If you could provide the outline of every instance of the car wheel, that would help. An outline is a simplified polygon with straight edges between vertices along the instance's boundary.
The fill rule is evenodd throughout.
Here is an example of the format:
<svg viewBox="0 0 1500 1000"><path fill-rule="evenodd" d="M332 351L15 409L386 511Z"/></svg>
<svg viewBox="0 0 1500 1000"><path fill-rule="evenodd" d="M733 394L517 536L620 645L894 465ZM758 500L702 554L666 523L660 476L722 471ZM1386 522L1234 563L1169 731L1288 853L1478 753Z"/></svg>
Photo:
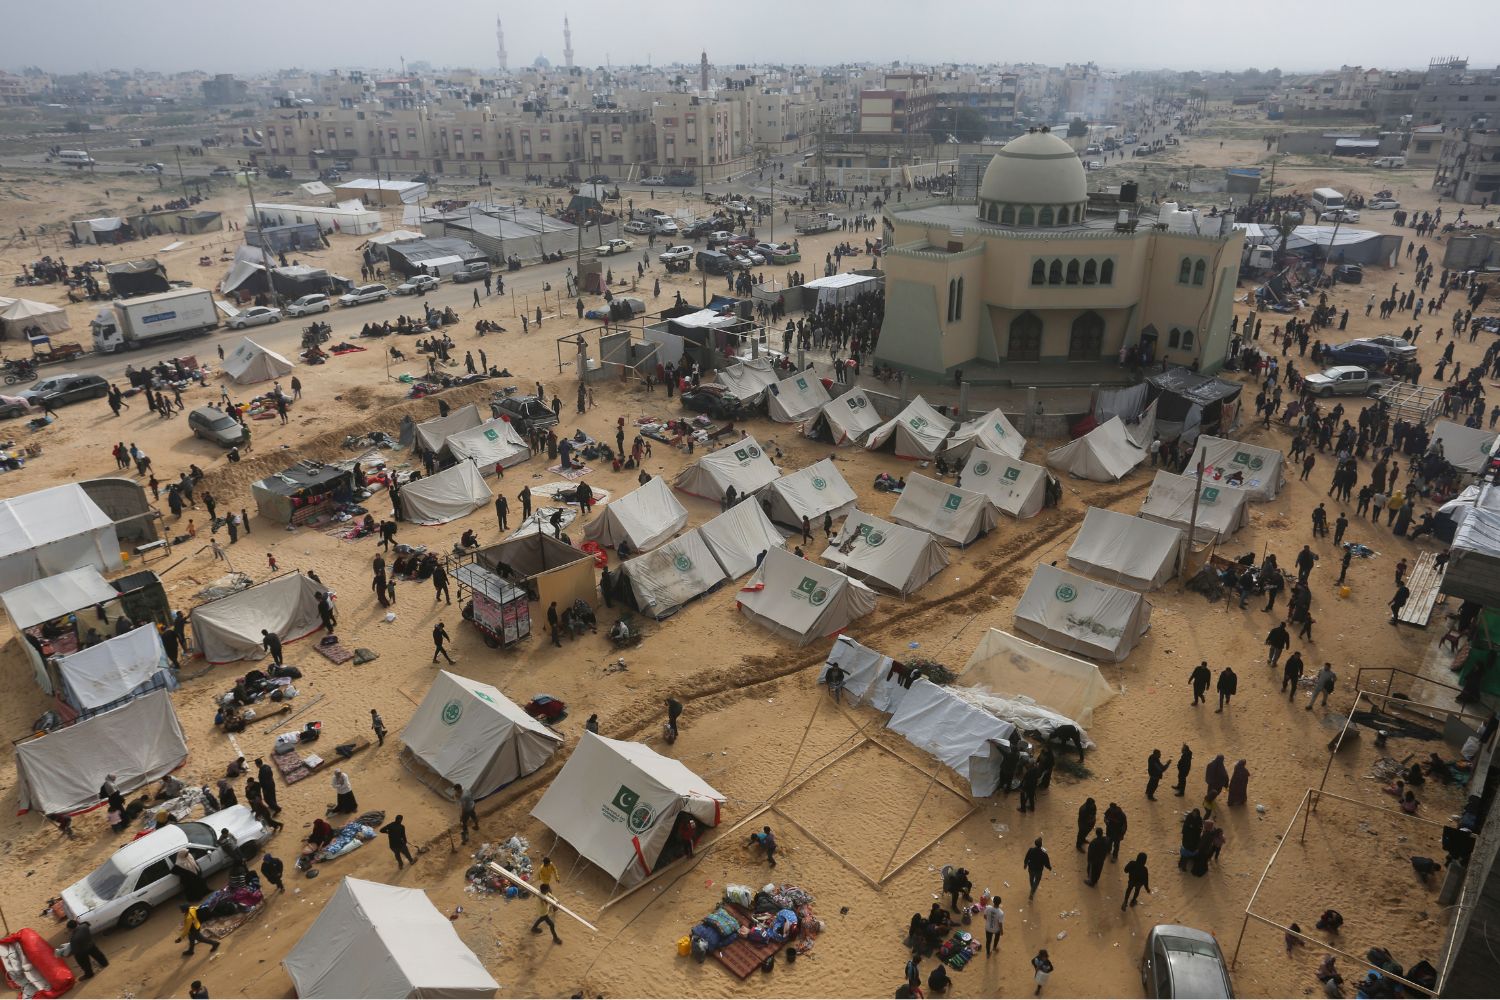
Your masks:
<svg viewBox="0 0 1500 1000"><path fill-rule="evenodd" d="M320 311L325 313L331 310L331 305L326 303Z"/></svg>
<svg viewBox="0 0 1500 1000"><path fill-rule="evenodd" d="M280 322L281 317L276 316L271 318L270 322L273 324Z"/></svg>
<svg viewBox="0 0 1500 1000"><path fill-rule="evenodd" d="M120 926L130 929L138 928L149 918L150 908L148 904L141 902L133 905L124 912L119 921Z"/></svg>

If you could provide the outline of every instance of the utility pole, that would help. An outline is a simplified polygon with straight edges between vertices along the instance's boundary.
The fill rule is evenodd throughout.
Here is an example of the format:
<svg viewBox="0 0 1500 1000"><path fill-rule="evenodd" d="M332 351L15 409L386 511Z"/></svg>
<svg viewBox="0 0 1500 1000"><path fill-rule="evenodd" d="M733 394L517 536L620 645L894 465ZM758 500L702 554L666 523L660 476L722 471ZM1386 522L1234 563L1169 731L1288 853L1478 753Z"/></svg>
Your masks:
<svg viewBox="0 0 1500 1000"><path fill-rule="evenodd" d="M280 294L276 287L271 266L271 250L265 243L265 239L253 190L253 179L248 169L241 172L240 176L244 177L252 208L256 228L261 240L262 259L266 261L266 275L273 302L279 308L282 303Z"/></svg>
<svg viewBox="0 0 1500 1000"><path fill-rule="evenodd" d="M174 149L179 176L180 181L184 198L188 198L184 172L182 167L180 153L180 144L175 144Z"/></svg>

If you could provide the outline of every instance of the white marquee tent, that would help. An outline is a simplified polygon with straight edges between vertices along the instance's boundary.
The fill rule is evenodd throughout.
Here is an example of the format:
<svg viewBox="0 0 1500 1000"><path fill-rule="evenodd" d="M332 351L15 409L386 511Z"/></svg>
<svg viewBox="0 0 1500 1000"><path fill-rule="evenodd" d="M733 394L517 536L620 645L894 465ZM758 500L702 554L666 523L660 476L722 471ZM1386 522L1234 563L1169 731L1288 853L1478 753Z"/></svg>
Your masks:
<svg viewBox="0 0 1500 1000"><path fill-rule="evenodd" d="M768 414L773 421L788 423L797 423L815 417L830 401L830 397L820 378L810 369L796 374L769 387L767 398Z"/></svg>
<svg viewBox="0 0 1500 1000"><path fill-rule="evenodd" d="M1084 436L1048 453L1047 465L1076 477L1099 482L1117 481L1127 475L1146 458L1146 451L1131 439L1123 422L1117 416L1096 427Z"/></svg>
<svg viewBox="0 0 1500 1000"><path fill-rule="evenodd" d="M1176 575L1186 553L1185 532L1177 527L1106 509L1089 507L1083 524L1068 551L1067 563L1075 569L1109 581L1142 590L1154 590Z"/></svg>
<svg viewBox="0 0 1500 1000"><path fill-rule="evenodd" d="M447 416L439 416L419 423L415 426L414 447L419 451L438 454L450 436L479 427L486 422L477 404L471 403L450 412Z"/></svg>
<svg viewBox="0 0 1500 1000"><path fill-rule="evenodd" d="M906 485L892 509L892 519L900 523L929 532L950 544L965 546L998 525L994 507L984 494L949 485L915 473L907 477Z"/></svg>
<svg viewBox="0 0 1500 1000"><path fill-rule="evenodd" d="M893 447L896 457L918 460L933 459L938 455L954 426L953 422L936 411L918 395L895 417L875 429L866 440L865 447L872 451L881 449L887 442L894 442Z"/></svg>
<svg viewBox="0 0 1500 1000"><path fill-rule="evenodd" d="M815 439L828 441L836 445L858 444L865 435L882 423L873 403L863 389L856 387L833 399L822 407L820 412L807 427L806 435Z"/></svg>
<svg viewBox="0 0 1500 1000"><path fill-rule="evenodd" d="M943 546L928 532L891 523L856 509L849 514L821 557L849 575L872 582L905 596L918 589L949 564L949 557Z"/></svg>
<svg viewBox="0 0 1500 1000"><path fill-rule="evenodd" d="M476 426L450 434L445 439L443 448L460 462L471 461L485 474L493 473L496 464L507 468L531 458L530 448L508 421L499 418L486 421Z"/></svg>
<svg viewBox="0 0 1500 1000"><path fill-rule="evenodd" d="M428 525L445 523L458 519L487 504L493 499L493 494L480 469L471 461L465 460L441 471L401 487L398 496L400 513L404 519L414 523Z"/></svg>
<svg viewBox="0 0 1500 1000"><path fill-rule="evenodd" d="M1477 474L1483 470L1491 455L1495 452L1497 441L1496 431L1471 428L1446 420L1438 420L1434 427L1429 449L1440 443L1443 447L1444 457L1450 464L1464 471Z"/></svg>
<svg viewBox="0 0 1500 1000"><path fill-rule="evenodd" d="M1250 495L1243 491L1205 482L1200 492L1194 477L1174 475L1159 469L1139 512L1142 518L1177 527L1186 533L1192 524L1192 542L1197 543L1225 540L1249 521L1247 500ZM1195 493L1197 497L1196 514L1194 508Z"/></svg>
<svg viewBox="0 0 1500 1000"><path fill-rule="evenodd" d="M698 531L720 565L731 579L739 578L755 568L757 559L761 553L784 545L785 537L771 522L757 501L738 503L700 527Z"/></svg>
<svg viewBox="0 0 1500 1000"><path fill-rule="evenodd" d="M1039 513L1045 505L1048 473L1042 467L980 447L973 448L959 478L959 485L964 489L984 495L1000 511L1020 519L1032 517Z"/></svg>
<svg viewBox="0 0 1500 1000"><path fill-rule="evenodd" d="M717 378L732 394L742 401L749 402L755 400L772 385L776 384L778 378L769 359L760 358L741 362L719 372Z"/></svg>
<svg viewBox="0 0 1500 1000"><path fill-rule="evenodd" d="M23 584L83 567L92 567L102 572L120 569L123 564L115 524L75 482L0 501L0 591L8 591Z"/></svg>
<svg viewBox="0 0 1500 1000"><path fill-rule="evenodd" d="M496 687L441 670L400 736L410 752L449 785L457 783L476 798L482 798L544 766L564 741L561 736L527 714Z"/></svg>
<svg viewBox="0 0 1500 1000"><path fill-rule="evenodd" d="M799 645L839 632L856 619L874 610L876 603L876 594L863 584L837 571L818 565L778 548L769 550L760 567L738 594L738 604L745 615L780 636Z"/></svg>
<svg viewBox="0 0 1500 1000"><path fill-rule="evenodd" d="M155 625L145 624L127 632L60 658L58 668L63 683L65 700L81 712L94 711L157 688L176 689L178 684Z"/></svg>
<svg viewBox="0 0 1500 1000"><path fill-rule="evenodd" d="M1149 626L1151 605L1139 593L1103 584L1046 564L1039 564L1015 610L1015 630L1056 647L1082 656L1116 662L1125 659Z"/></svg>
<svg viewBox="0 0 1500 1000"><path fill-rule="evenodd" d="M262 346L247 337L224 359L223 367L226 374L239 384L251 384L279 378L291 372L294 365L283 356Z"/></svg>
<svg viewBox="0 0 1500 1000"><path fill-rule="evenodd" d="M997 408L955 428L945 450L945 456L951 459L962 458L969 455L976 447L1011 458L1020 459L1026 446L1026 440L1010 423L1001 410Z"/></svg>
<svg viewBox="0 0 1500 1000"><path fill-rule="evenodd" d="M633 886L653 874L681 813L690 814L704 829L718 826L726 798L681 762L659 754L642 744L612 740L584 731L574 751L530 814L623 886Z"/></svg>
<svg viewBox="0 0 1500 1000"><path fill-rule="evenodd" d="M764 499L770 502L769 516L773 521L799 528L804 516L815 524L820 524L825 513L837 518L854 509L858 499L831 459L823 459L805 468L786 475L774 482L767 488Z"/></svg>
<svg viewBox="0 0 1500 1000"><path fill-rule="evenodd" d="M664 480L658 476L622 497L604 505L601 513L585 526L585 538L606 547L616 547L622 541L628 541L631 549L638 553L657 547L682 529L687 524L688 514Z"/></svg>
<svg viewBox="0 0 1500 1000"><path fill-rule="evenodd" d="M1200 459L1204 462L1204 481L1206 485L1222 486L1244 492L1252 501L1267 501L1275 498L1285 483L1283 453L1277 450L1202 434L1198 439L1187 467L1189 473L1194 475Z"/></svg>
<svg viewBox="0 0 1500 1000"><path fill-rule="evenodd" d="M699 529L694 529L667 541L659 547L627 560L620 566L620 573L630 587L637 611L657 619L665 618L690 601L714 589L726 580L725 572L704 541Z"/></svg>
<svg viewBox="0 0 1500 1000"><path fill-rule="evenodd" d="M861 275L851 271L830 275L804 282L802 288L818 290L818 305L842 304L851 302L861 294L877 290L879 286L877 277L872 275Z"/></svg>
<svg viewBox="0 0 1500 1000"><path fill-rule="evenodd" d="M675 481L675 486L686 493L718 502L723 499L731 485L741 497L757 492L778 478L782 474L752 435L746 436L717 450L705 453L694 462L684 467Z"/></svg>
<svg viewBox="0 0 1500 1000"><path fill-rule="evenodd" d="M64 332L71 327L65 310L58 306L23 298L0 300L0 330L19 339L32 327L46 335Z"/></svg>
<svg viewBox="0 0 1500 1000"><path fill-rule="evenodd" d="M290 573L194 608L190 616L193 636L201 653L212 664L264 657L262 629L275 634L285 643L310 635L321 626L315 594L325 589L315 581L299 573Z"/></svg>
<svg viewBox="0 0 1500 1000"><path fill-rule="evenodd" d="M1110 700L1115 693L1096 665L1032 643L1004 631L992 628L986 631L955 682L964 688L981 689L1002 697L1028 700L1036 706L1045 708L1082 728L1091 724L1093 710ZM1044 720L1013 720L1022 728L1037 729Z"/></svg>

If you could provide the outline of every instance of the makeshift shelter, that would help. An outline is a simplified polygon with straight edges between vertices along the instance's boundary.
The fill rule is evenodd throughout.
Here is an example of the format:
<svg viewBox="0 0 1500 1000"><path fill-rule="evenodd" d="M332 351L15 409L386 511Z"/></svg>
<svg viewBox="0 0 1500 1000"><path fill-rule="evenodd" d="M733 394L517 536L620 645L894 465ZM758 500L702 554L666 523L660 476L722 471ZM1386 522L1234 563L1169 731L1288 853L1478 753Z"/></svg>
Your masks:
<svg viewBox="0 0 1500 1000"><path fill-rule="evenodd" d="M717 502L722 501L729 488L733 487L737 495L742 497L756 493L781 476L781 470L775 466L753 436L748 435L715 451L707 452L680 472L674 484L680 491Z"/></svg>
<svg viewBox="0 0 1500 1000"><path fill-rule="evenodd" d="M343 199L359 199L370 206L395 206L417 203L428 196L428 186L425 182L383 180L377 177L352 179L334 184L334 196Z"/></svg>
<svg viewBox="0 0 1500 1000"><path fill-rule="evenodd" d="M830 395L821 380L811 371L803 371L768 387L767 398L767 412L773 421L788 423L802 422L816 416L830 401Z"/></svg>
<svg viewBox="0 0 1500 1000"><path fill-rule="evenodd" d="M24 298L18 298L9 301L0 311L0 338L24 339L29 331L46 335L64 332L69 329L70 325L66 311L60 307Z"/></svg>
<svg viewBox="0 0 1500 1000"><path fill-rule="evenodd" d="M959 487L983 495L999 510L1019 519L1035 516L1045 506L1048 472L1043 468L977 445L970 453L959 478Z"/></svg>
<svg viewBox="0 0 1500 1000"><path fill-rule="evenodd" d="M118 298L160 293L172 290L165 269L156 258L142 258L105 265L104 269L111 294Z"/></svg>
<svg viewBox="0 0 1500 1000"><path fill-rule="evenodd" d="M803 517L814 523L820 523L824 514L831 514L835 519L853 510L857 502L857 497L837 469L831 459L823 459L805 468L782 477L768 486L761 502L770 504L767 512L771 520L800 529Z"/></svg>
<svg viewBox="0 0 1500 1000"><path fill-rule="evenodd" d="M90 219L72 221L69 226L71 236L76 243L88 245L118 244L136 239L135 233L122 217L99 217Z"/></svg>
<svg viewBox="0 0 1500 1000"><path fill-rule="evenodd" d="M539 605L546 606L556 602L560 608L570 606L580 598L594 608L599 602L593 556L578 549L545 532L537 531L509 539L479 551L475 557L478 562L515 584L525 587Z"/></svg>
<svg viewBox="0 0 1500 1000"><path fill-rule="evenodd" d="M862 388L854 388L825 404L806 430L807 437L839 445L858 444L865 435L882 423L872 402Z"/></svg>
<svg viewBox="0 0 1500 1000"><path fill-rule="evenodd" d="M892 509L891 518L899 523L929 532L951 545L965 546L996 526L998 522L993 505L984 494L946 484L915 473L907 478L906 485Z"/></svg>
<svg viewBox="0 0 1500 1000"><path fill-rule="evenodd" d="M409 522L426 525L441 524L456 520L491 502L494 495L478 467L472 461L460 461L447 469L401 486L396 496L396 505L399 516Z"/></svg>
<svg viewBox="0 0 1500 1000"><path fill-rule="evenodd" d="M918 589L949 564L949 557L941 543L926 531L894 524L856 509L847 516L821 557L849 575L884 587L905 596Z"/></svg>
<svg viewBox="0 0 1500 1000"><path fill-rule="evenodd" d="M29 582L0 594L0 602L18 635L21 647L30 661L39 687L46 693L53 694L62 691L61 679L52 657L69 654L81 648L86 634L76 613L87 611L87 618L98 623L104 633L109 631L108 622L99 622L92 612L94 608L110 604L121 595L91 565Z"/></svg>
<svg viewBox="0 0 1500 1000"><path fill-rule="evenodd" d="M1450 551L1451 557L1439 582L1440 592L1492 608L1500 603L1500 512L1476 507L1455 531ZM1490 632L1485 642L1500 646L1500 633Z"/></svg>
<svg viewBox="0 0 1500 1000"><path fill-rule="evenodd" d="M1047 454L1047 465L1076 477L1099 482L1116 482L1127 475L1143 461L1146 455L1144 448L1134 442L1127 432L1124 422L1117 415L1083 436Z"/></svg>
<svg viewBox="0 0 1500 1000"><path fill-rule="evenodd" d="M493 473L497 465L506 469L531 458L531 450L509 421L497 418L483 422L477 426L448 435L439 452L440 457L451 457L460 462L471 461L485 474Z"/></svg>
<svg viewBox="0 0 1500 1000"><path fill-rule="evenodd" d="M530 814L623 886L634 886L680 855L663 849L680 850L673 837L680 816L691 816L704 829L718 826L725 797L678 760L660 755L643 744L607 739L585 730L573 752Z"/></svg>
<svg viewBox="0 0 1500 1000"><path fill-rule="evenodd" d="M770 361L765 358L756 358L739 363L719 372L716 378L738 399L748 402L756 400L771 386L776 384L778 380L776 373Z"/></svg>
<svg viewBox="0 0 1500 1000"><path fill-rule="evenodd" d="M420 452L436 455L441 452L447 439L452 435L481 426L486 419L481 413L477 404L471 403L450 412L447 416L440 416L418 423L415 428L414 447Z"/></svg>
<svg viewBox="0 0 1500 1000"><path fill-rule="evenodd" d="M245 240L277 251L322 246L318 234L324 232L342 233L346 235L369 235L379 231L382 226L380 212L366 208L359 200L347 200L332 206L315 206L258 202L258 220L254 210L246 208ZM309 233L315 242L307 243Z"/></svg>
<svg viewBox="0 0 1500 1000"><path fill-rule="evenodd" d="M1476 475L1483 471L1491 456L1496 451L1497 435L1495 431L1469 427L1446 420L1438 420L1434 426L1429 451L1442 444L1444 459L1457 469Z"/></svg>
<svg viewBox="0 0 1500 1000"><path fill-rule="evenodd" d="M266 348L247 337L224 359L223 367L226 374L236 382L243 385L273 380L289 374L293 368L293 363L283 356Z"/></svg>
<svg viewBox="0 0 1500 1000"><path fill-rule="evenodd" d="M1087 657L1117 662L1124 659L1148 628L1151 605L1138 593L1100 583L1046 564L1039 564L1015 610L1015 630L1058 648Z"/></svg>
<svg viewBox="0 0 1500 1000"><path fill-rule="evenodd" d="M966 688L983 689L1002 697L1027 700L1065 718L1081 728L1091 724L1093 710L1110 700L1116 694L1096 665L1032 643L999 629L985 631L955 683ZM1049 731L1041 725L1047 721L1040 713L1034 726L1028 719L1012 719L1021 729Z"/></svg>
<svg viewBox="0 0 1500 1000"><path fill-rule="evenodd" d="M1197 440L1193 453L1186 467L1189 473L1195 473L1200 459L1204 464L1204 484L1228 488L1244 493L1251 501L1268 501L1275 498L1285 483L1283 453L1277 450L1202 434Z"/></svg>
<svg viewBox="0 0 1500 1000"><path fill-rule="evenodd" d="M441 670L400 736L409 751L443 781L442 793L458 783L474 798L482 798L544 766L563 741L563 737L527 714L496 687Z"/></svg>
<svg viewBox="0 0 1500 1000"><path fill-rule="evenodd" d="M301 524L339 502L352 499L354 487L352 468L341 465L326 465L310 460L305 460L297 465L252 483L251 490L259 514L281 525Z"/></svg>
<svg viewBox="0 0 1500 1000"><path fill-rule="evenodd" d="M1152 402L1157 404L1157 433L1165 442L1179 438L1191 443L1200 432L1224 436L1237 424L1242 385L1220 378L1202 375L1184 367L1173 367L1146 377Z"/></svg>
<svg viewBox="0 0 1500 1000"><path fill-rule="evenodd" d="M1195 477L1175 475L1159 469L1141 508L1140 517L1181 528L1186 534L1191 526L1191 540L1195 543L1224 540L1249 522L1246 492L1205 482L1200 491Z"/></svg>
<svg viewBox="0 0 1500 1000"><path fill-rule="evenodd" d="M693 529L666 542L657 548L625 561L620 567L615 594L636 610L659 620L668 617L685 604L717 588L727 579L726 574L705 543L698 529Z"/></svg>
<svg viewBox="0 0 1500 1000"><path fill-rule="evenodd" d="M117 570L123 565L115 523L75 482L0 500L0 591L10 590L23 584L78 568L91 567L102 572Z"/></svg>
<svg viewBox="0 0 1500 1000"><path fill-rule="evenodd" d="M616 547L622 541L628 541L630 549L638 553L655 548L680 531L687 524L688 514L661 477L654 477L635 490L604 505L601 512L586 525L584 533L586 539L606 547Z"/></svg>
<svg viewBox="0 0 1500 1000"><path fill-rule="evenodd" d="M452 921L433 905L424 891L344 877L316 919L282 961L300 1000L368 998L372 1000L435 997L458 998L493 998L500 987L460 937Z"/></svg>
<svg viewBox="0 0 1500 1000"><path fill-rule="evenodd" d="M1068 551L1067 558L1069 566L1080 571L1137 589L1155 590L1177 574L1187 550L1184 531L1174 526L1106 509L1089 507L1083 524Z"/></svg>
<svg viewBox="0 0 1500 1000"><path fill-rule="evenodd" d="M784 545L785 537L771 522L758 502L740 502L728 509L697 529L706 544L729 578L736 579L754 569L761 554Z"/></svg>
<svg viewBox="0 0 1500 1000"><path fill-rule="evenodd" d="M211 665L264 657L262 630L275 634L285 643L307 636L322 626L315 595L325 588L297 571L280 576L225 597L197 606L190 614L192 633L199 651Z"/></svg>
<svg viewBox="0 0 1500 1000"><path fill-rule="evenodd" d="M762 564L739 592L738 604L745 615L780 636L800 646L840 631L856 619L874 610L876 603L876 594L863 584L837 571L820 566L779 548L768 550Z"/></svg>
<svg viewBox="0 0 1500 1000"><path fill-rule="evenodd" d="M845 304L852 301L862 293L879 291L879 279L872 275L863 275L852 272L846 272L814 279L803 283L802 288L816 290L818 306Z"/></svg>
<svg viewBox="0 0 1500 1000"><path fill-rule="evenodd" d="M408 276L422 274L443 277L465 270L470 264L489 261L485 253L469 241L453 237L434 237L392 242L386 245L385 254L393 273Z"/></svg>
<svg viewBox="0 0 1500 1000"><path fill-rule="evenodd" d="M92 717L15 744L18 807L23 812L34 808L46 814L71 814L90 810L101 804L99 789L110 773L115 775L115 784L122 794L129 794L167 775L187 761L187 744L167 691L156 691Z"/></svg>
<svg viewBox="0 0 1500 1000"><path fill-rule="evenodd" d="M929 460L937 457L954 426L953 422L939 413L920 396L913 400L895 417L875 429L866 440L865 447L872 451L879 450L888 442L892 442L896 457L917 460Z"/></svg>
<svg viewBox="0 0 1500 1000"><path fill-rule="evenodd" d="M176 690L178 683L162 644L157 627L153 624L146 624L125 633L59 658L56 669L61 678L63 699L80 713L96 713L157 689Z"/></svg>
<svg viewBox="0 0 1500 1000"><path fill-rule="evenodd" d="M334 196L333 190L320 180L302 183L298 187L298 196L324 202L331 200Z"/></svg>
<svg viewBox="0 0 1500 1000"><path fill-rule="evenodd" d="M950 460L967 457L976 448L981 448L991 453L1019 459L1026 446L1026 440L1010 423L998 407L979 417L961 424L955 428L947 443L944 454Z"/></svg>

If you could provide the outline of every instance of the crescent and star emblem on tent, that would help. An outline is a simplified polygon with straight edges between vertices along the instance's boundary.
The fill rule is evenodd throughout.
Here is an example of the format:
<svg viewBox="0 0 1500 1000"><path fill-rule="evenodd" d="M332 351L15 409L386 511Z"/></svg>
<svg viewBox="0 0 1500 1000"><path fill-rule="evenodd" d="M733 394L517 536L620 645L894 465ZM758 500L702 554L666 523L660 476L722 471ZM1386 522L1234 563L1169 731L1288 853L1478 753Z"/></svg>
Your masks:
<svg viewBox="0 0 1500 1000"><path fill-rule="evenodd" d="M960 509L962 500L961 496L955 493L950 493L947 497L944 505L947 510L956 511Z"/></svg>
<svg viewBox="0 0 1500 1000"><path fill-rule="evenodd" d="M1072 585L1064 583L1058 586L1055 591L1055 595L1057 599L1065 603L1069 603L1075 600L1077 596L1077 590Z"/></svg>
<svg viewBox="0 0 1500 1000"><path fill-rule="evenodd" d="M1216 502L1220 493L1220 489L1216 487L1204 487L1202 491L1201 499L1204 504L1212 504Z"/></svg>
<svg viewBox="0 0 1500 1000"><path fill-rule="evenodd" d="M811 480L811 484L815 490L822 491L826 489L827 485L827 480L821 477L815 477Z"/></svg>
<svg viewBox="0 0 1500 1000"><path fill-rule="evenodd" d="M1004 478L1008 480L1014 481L1018 480L1021 470L1016 467L1007 467L1004 473Z"/></svg>
<svg viewBox="0 0 1500 1000"><path fill-rule="evenodd" d="M456 700L451 700L444 705L441 714L441 720L446 725L451 726L457 723L461 717L462 713L462 705Z"/></svg>
<svg viewBox="0 0 1500 1000"><path fill-rule="evenodd" d="M987 461L981 461L975 463L974 470L975 475L982 477L988 475L991 467Z"/></svg>
<svg viewBox="0 0 1500 1000"><path fill-rule="evenodd" d="M799 378L795 381L798 388L804 391L808 389L808 384L805 378Z"/></svg>
<svg viewBox="0 0 1500 1000"><path fill-rule="evenodd" d="M1007 432L1001 424L997 423L993 425L993 429L998 436L1003 438L1003 437L1007 436Z"/></svg>
<svg viewBox="0 0 1500 1000"><path fill-rule="evenodd" d="M927 426L928 422L922 417L917 416L909 419L908 423L913 429L918 431Z"/></svg>

